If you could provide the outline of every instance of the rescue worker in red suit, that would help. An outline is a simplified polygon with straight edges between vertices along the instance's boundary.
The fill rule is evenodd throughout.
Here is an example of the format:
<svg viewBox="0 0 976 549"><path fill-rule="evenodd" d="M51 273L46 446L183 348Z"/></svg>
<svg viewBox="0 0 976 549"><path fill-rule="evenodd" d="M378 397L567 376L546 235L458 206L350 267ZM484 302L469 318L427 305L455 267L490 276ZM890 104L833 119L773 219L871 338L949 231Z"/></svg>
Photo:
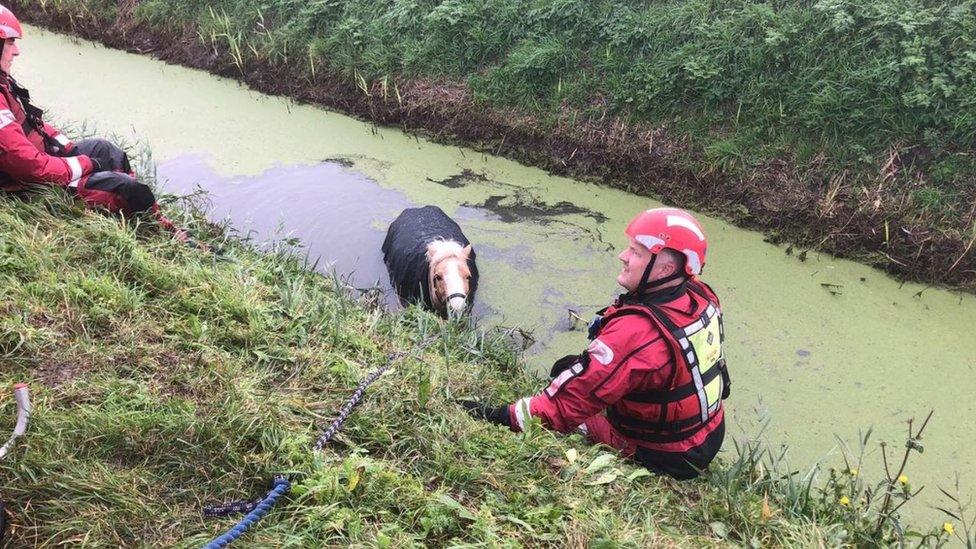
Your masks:
<svg viewBox="0 0 976 549"><path fill-rule="evenodd" d="M713 290L698 278L705 263L707 241L701 225L688 212L673 208L654 208L638 214L627 227L628 247L618 255L623 265L616 281L627 290L590 325L590 344L582 354L566 356L554 364L549 385L538 394L498 407L471 401L460 402L471 415L521 431L533 416L546 427L564 433L580 430L593 442L611 446L655 472L681 479L692 479L710 464L722 445L725 428L722 401L729 395L729 380L722 346L724 337L720 304Z"/></svg>
<svg viewBox="0 0 976 549"><path fill-rule="evenodd" d="M150 188L135 178L125 152L105 139L87 139L74 143L42 119L43 111L31 104L29 93L11 77L11 66L19 51L17 40L24 36L21 24L13 13L5 7L0 6L0 117L0 189L8 191L23 191L39 185L50 185L62 187L84 200L87 205L129 215L151 212L159 222L184 240L187 234L178 230L161 213Z"/></svg>

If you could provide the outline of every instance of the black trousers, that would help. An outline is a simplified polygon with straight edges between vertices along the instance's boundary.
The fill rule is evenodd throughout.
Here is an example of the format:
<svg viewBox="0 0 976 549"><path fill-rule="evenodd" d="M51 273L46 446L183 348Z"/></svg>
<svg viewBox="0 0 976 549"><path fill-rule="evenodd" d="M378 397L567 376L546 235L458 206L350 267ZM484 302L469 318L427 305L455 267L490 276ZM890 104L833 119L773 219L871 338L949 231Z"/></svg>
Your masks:
<svg viewBox="0 0 976 549"><path fill-rule="evenodd" d="M151 210L156 201L152 191L149 186L137 180L133 175L127 155L122 149L107 140L99 138L91 138L76 142L72 153L111 159L112 169L121 171L106 171L92 174L78 190L78 194L91 206L104 207L112 211L120 211L124 214L131 215L139 214Z"/></svg>
<svg viewBox="0 0 976 549"><path fill-rule="evenodd" d="M711 433L704 440L700 445L684 452L678 453L655 451L638 446L635 452L634 459L653 472L670 476L679 480L686 480L698 477L700 471L706 469L721 448L725 432L725 423L723 419L721 424Z"/></svg>

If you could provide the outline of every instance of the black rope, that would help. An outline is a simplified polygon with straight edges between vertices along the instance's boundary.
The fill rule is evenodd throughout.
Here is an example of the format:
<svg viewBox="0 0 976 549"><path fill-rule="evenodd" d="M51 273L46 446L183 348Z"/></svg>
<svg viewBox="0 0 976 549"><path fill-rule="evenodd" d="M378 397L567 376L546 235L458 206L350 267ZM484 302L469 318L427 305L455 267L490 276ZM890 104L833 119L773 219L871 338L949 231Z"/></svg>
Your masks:
<svg viewBox="0 0 976 549"><path fill-rule="evenodd" d="M359 403L366 389L394 364L394 356L389 356L386 364L375 370L368 376L362 380L353 395L346 403L340 412L338 416L329 427L316 441L313 447L314 451L320 451L324 445L328 443L346 420L355 406Z"/></svg>
<svg viewBox="0 0 976 549"><path fill-rule="evenodd" d="M397 361L405 355L389 355L386 364L378 368L360 382L356 390L340 411L338 416L316 441L313 447L315 451L320 451L333 437L350 415L354 407L358 404L367 388L373 383ZM208 505L203 508L203 517L208 518L216 518L238 514L251 512L263 501L264 497L260 497L250 501L246 500L233 501L221 504Z"/></svg>
<svg viewBox="0 0 976 549"><path fill-rule="evenodd" d="M210 519L223 517L232 515L250 513L264 499L264 495L251 501L242 500L218 504L208 505L204 507L202 513L204 517Z"/></svg>

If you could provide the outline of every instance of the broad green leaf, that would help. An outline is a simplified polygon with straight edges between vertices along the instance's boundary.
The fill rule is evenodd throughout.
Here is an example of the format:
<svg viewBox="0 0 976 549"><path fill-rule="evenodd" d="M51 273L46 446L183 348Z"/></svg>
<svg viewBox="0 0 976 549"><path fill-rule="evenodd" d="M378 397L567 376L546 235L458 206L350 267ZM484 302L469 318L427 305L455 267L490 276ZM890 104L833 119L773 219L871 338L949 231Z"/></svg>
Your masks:
<svg viewBox="0 0 976 549"><path fill-rule="evenodd" d="M460 503L449 495L441 493L436 495L435 499L442 504L458 513L459 517L474 521L476 519L475 515L472 513Z"/></svg>
<svg viewBox="0 0 976 549"><path fill-rule="evenodd" d="M611 454L605 453L595 458L585 470L587 474L593 473L610 465L615 460L615 456Z"/></svg>
<svg viewBox="0 0 976 549"><path fill-rule="evenodd" d="M617 474L611 472L601 474L597 479L587 483L585 484L590 486L608 484L612 482L618 478Z"/></svg>
<svg viewBox="0 0 976 549"><path fill-rule="evenodd" d="M630 482L638 478L649 476L652 474L645 468L639 468L629 474L626 478L627 481Z"/></svg>

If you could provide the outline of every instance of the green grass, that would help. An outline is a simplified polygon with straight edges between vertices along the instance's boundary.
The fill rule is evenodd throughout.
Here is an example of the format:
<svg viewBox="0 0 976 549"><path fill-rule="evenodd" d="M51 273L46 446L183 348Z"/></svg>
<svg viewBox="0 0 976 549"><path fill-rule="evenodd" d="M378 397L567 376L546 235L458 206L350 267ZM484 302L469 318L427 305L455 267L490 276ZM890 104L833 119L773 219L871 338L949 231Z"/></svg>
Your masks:
<svg viewBox="0 0 976 549"><path fill-rule="evenodd" d="M541 116L554 116L565 103L599 117L605 111L637 122L668 126L695 136L703 150L730 131L743 137L735 140L737 153L754 165L788 151L811 147L825 151L837 167L871 168L890 147L926 146L938 159L963 149L971 154L976 131L976 23L973 1L884 0L877 2L818 1L678 0L651 3L572 0L476 0L367 2L363 0L304 2L277 0L257 4L238 0L194 1L150 0L139 3L134 17L151 25L196 26L201 39L229 52L242 65L252 61L285 62L309 58L313 64L370 81L379 79L446 78L467 81L472 94L491 105L516 107Z"/></svg>
<svg viewBox="0 0 976 549"><path fill-rule="evenodd" d="M234 262L222 262L178 244L150 223L134 223L87 211L56 190L24 200L0 196L0 387L24 380L30 384L36 409L28 433L0 466L0 493L14 513L14 539L17 546L197 546L232 526L232 520L203 521L200 508L208 501L249 498L261 493L273 473L288 473L295 488L239 545L244 546L582 546L611 547L748 545L883 545L909 534L910 541L936 547L948 538L936 532L904 534L897 513L880 521L877 493L887 484L868 489L858 476L794 472L760 445L730 446L708 477L685 484L653 476L603 449L535 427L520 435L466 417L453 400L473 396L500 403L538 390L542 382L527 375L509 334L492 328L447 324L416 308L389 315L366 299L354 299L340 277L316 274L286 245L264 255L203 222L199 212L170 197L165 207L206 241L221 242ZM404 357L372 387L333 444L317 455L309 447L363 377L393 353ZM6 398L0 416L0 433L12 429L11 399ZM140 173L153 173L146 153L140 155ZM854 503L840 506L838 496L848 494Z"/></svg>

